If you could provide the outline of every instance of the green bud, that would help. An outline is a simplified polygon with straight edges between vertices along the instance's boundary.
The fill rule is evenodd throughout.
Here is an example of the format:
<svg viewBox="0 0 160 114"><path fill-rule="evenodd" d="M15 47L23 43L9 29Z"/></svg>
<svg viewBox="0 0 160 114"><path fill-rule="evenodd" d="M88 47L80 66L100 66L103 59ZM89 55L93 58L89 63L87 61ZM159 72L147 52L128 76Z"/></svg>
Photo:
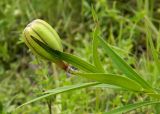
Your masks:
<svg viewBox="0 0 160 114"><path fill-rule="evenodd" d="M33 21L29 24L27 26L24 30L23 32L24 38L24 40L26 44L30 49L33 53L41 57L42 58L47 59L47 60L55 62L57 64L61 65L61 67L64 67L65 66L63 62L57 58L55 57L54 57L39 45L34 39L36 39L47 45L49 47L55 50L62 51L63 51L63 49L60 38L56 31L46 22L42 20L38 19L37 19Z"/></svg>

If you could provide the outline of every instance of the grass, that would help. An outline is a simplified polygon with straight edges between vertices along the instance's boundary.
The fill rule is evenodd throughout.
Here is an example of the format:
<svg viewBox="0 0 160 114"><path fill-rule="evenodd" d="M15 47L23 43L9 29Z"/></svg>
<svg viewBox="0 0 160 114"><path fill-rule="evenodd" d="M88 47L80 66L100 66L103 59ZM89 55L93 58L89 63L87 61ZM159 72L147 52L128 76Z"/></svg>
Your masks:
<svg viewBox="0 0 160 114"><path fill-rule="evenodd" d="M94 1L94 0L89 1L81 0L77 2L73 0L43 0L45 1L37 0L32 1L30 0L23 1L19 0L15 1L9 0L1 0L0 3L0 71L0 113L5 114L9 113L18 114L42 114L46 113L79 114L87 114L92 113L97 114L110 111L116 108L119 112L121 110L124 112L129 111L130 103L134 110L130 113L155 113L159 113L159 104L152 104L148 106L136 108L140 106L152 103L158 103L159 95L151 95L152 90L152 86L156 92L159 93L159 49L160 45L159 44L159 10L158 5L160 4L158 0L148 1L150 0L117 0L113 1L107 0ZM38 18L43 19L53 26L58 32L63 41L65 55L67 53L72 59L66 57L65 61L69 62L83 71L91 71L89 76L84 73L80 75L83 77L73 76L67 77L65 72L58 68L52 63L40 59L35 57L29 52L27 47L23 43L21 34L25 26L32 20ZM100 84L99 85L53 95L55 91L66 90L65 86L67 86L69 90L73 87L82 86L86 84L94 84L93 79L104 83L108 83L108 80L104 82L106 77L104 73L111 74L115 74L121 77L116 78L114 77L108 79L112 80L112 84L123 84L120 88L116 85ZM139 84L146 89L146 92L138 92L126 90L126 87L133 87L131 86L127 86L119 79L124 78L128 80L134 80L133 83ZM42 96L45 98L14 110L19 106L27 102L40 97ZM97 40L97 35L103 37L104 42L97 44L99 37ZM44 97L44 91L48 91L51 96L49 97ZM95 71L95 65L98 72L102 74L91 72ZM102 75L105 79L96 78ZM73 59L77 57L71 55L75 55L79 58L75 60ZM108 47L105 46L106 42ZM81 62L78 61L82 58ZM83 64L85 59L86 63Z"/></svg>

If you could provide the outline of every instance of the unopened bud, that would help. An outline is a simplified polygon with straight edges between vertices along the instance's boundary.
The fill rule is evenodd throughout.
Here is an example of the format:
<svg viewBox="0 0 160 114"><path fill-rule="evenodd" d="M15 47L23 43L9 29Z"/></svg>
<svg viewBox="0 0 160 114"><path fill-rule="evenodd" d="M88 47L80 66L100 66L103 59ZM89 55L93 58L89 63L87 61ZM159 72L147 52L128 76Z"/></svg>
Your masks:
<svg viewBox="0 0 160 114"><path fill-rule="evenodd" d="M42 58L46 59L55 63L59 65L65 69L66 66L65 65L63 61L57 58L52 55L36 42L34 39L38 40L46 45L50 48L55 49L53 50L63 51L63 50L60 37L59 36L55 30L46 22L42 20L38 19L37 19L33 21L29 24L27 26L24 30L23 32L24 38L24 40L26 44L30 49L33 53L41 57Z"/></svg>

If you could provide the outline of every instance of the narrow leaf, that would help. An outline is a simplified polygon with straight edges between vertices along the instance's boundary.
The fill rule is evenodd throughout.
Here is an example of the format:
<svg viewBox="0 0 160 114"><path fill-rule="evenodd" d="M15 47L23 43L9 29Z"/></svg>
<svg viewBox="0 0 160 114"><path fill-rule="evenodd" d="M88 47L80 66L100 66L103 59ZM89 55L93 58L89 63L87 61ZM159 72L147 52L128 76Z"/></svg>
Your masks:
<svg viewBox="0 0 160 114"><path fill-rule="evenodd" d="M150 20L146 21L148 22L144 22L146 23L146 28L145 26L146 30L146 33L147 39L149 42L150 47L149 47L151 50L152 55L156 66L160 74L160 63L158 54L155 47L154 46L153 40L152 39L152 35L151 31L149 27L150 23L149 25L149 21L151 24L153 22L150 22ZM153 25L152 24L152 26L153 26Z"/></svg>
<svg viewBox="0 0 160 114"><path fill-rule="evenodd" d="M98 24L98 17L92 5L91 13L92 11L92 16L95 23Z"/></svg>
<svg viewBox="0 0 160 114"><path fill-rule="evenodd" d="M136 82L126 77L119 75L113 74L97 73L81 73L77 72L75 73L74 74L74 75L81 76L92 80L97 81L101 83L109 84L124 88L129 90L138 91L143 91L143 88Z"/></svg>
<svg viewBox="0 0 160 114"><path fill-rule="evenodd" d="M51 90L51 92L50 91L47 91L51 93L48 94L45 94L41 96L31 100L23 104L16 108L17 109L21 107L29 104L40 100L48 97L53 95L60 94L61 93L70 91L78 89L85 88L91 86L97 85L101 83L93 82L89 82L91 83L78 84L69 86L61 87Z"/></svg>
<svg viewBox="0 0 160 114"><path fill-rule="evenodd" d="M117 86L115 86L107 84L101 84L98 82L93 82L94 85L94 83L96 84L91 87L96 88L108 88L115 89L119 89L123 90L123 89ZM57 88L55 89L53 89L43 92L47 94L55 92L56 89L59 89ZM68 88L68 86L63 87L66 88ZM92 85L92 82L91 83ZM86 82L86 84L87 84L87 83ZM78 87L78 84L77 85Z"/></svg>
<svg viewBox="0 0 160 114"><path fill-rule="evenodd" d="M99 71L104 73L105 72L100 60L100 56L99 58L97 47L98 47L98 39L97 38L98 32L97 27L93 33L93 41L92 45L93 51L93 56L94 64Z"/></svg>
<svg viewBox="0 0 160 114"><path fill-rule="evenodd" d="M127 77L135 81L141 85L143 85L141 86L151 92L153 92L153 88L142 78L141 78L139 74L133 70L131 66L130 66L118 55L113 51L110 47L103 39L99 37L98 40L99 38L100 43L103 47L108 55L119 69L125 74L126 74Z"/></svg>
<svg viewBox="0 0 160 114"><path fill-rule="evenodd" d="M145 102L141 102L133 104L131 104L118 108L115 109L111 111L104 113L102 114L119 114L127 112L141 107L144 106L155 104L160 103L160 101L149 101Z"/></svg>
<svg viewBox="0 0 160 114"><path fill-rule="evenodd" d="M92 16L94 21L96 25L95 30L93 32L93 39L92 46L93 54L93 58L94 64L99 71L104 73L105 72L100 60L100 56L99 58L97 47L98 49L98 43L99 43L97 38L100 32L99 23L98 22L98 18L97 14L94 9L92 5L92 11L91 9L92 13Z"/></svg>

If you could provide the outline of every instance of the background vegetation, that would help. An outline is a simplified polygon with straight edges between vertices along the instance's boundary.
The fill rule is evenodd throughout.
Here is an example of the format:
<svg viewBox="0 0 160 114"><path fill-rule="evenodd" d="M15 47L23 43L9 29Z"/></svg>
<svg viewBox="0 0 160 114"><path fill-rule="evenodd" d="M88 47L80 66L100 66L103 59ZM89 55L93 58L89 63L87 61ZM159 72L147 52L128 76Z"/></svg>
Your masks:
<svg viewBox="0 0 160 114"><path fill-rule="evenodd" d="M68 53L72 53L88 61L92 62L92 44L91 46L92 38L92 32L95 26L95 23L92 16L91 7L93 6L97 15L101 33L106 42L112 45L115 50L119 55L148 81L154 87L159 88L160 84L160 72L157 57L159 53L160 45L159 43L160 39L159 24L160 26L160 7L159 9L160 1L158 0L15 0L0 0L0 113L5 114L48 114L51 105L52 107L52 111L56 114L60 113L63 114L84 114L105 112L117 107L132 103L149 99L146 95L115 89L92 87L60 94L22 107L15 111L14 109L27 101L40 95L43 91L66 85L70 85L78 83L88 82L90 81L80 77L68 76L64 72L59 69L52 63L35 58L28 50L24 43L19 39L22 39L22 32L26 25L33 20L38 18L43 19L53 26L56 29L63 41L64 51ZM123 73L115 68L110 59L103 55L103 50L98 50L101 56L101 60L107 72L121 74ZM140 108L129 113L133 114L145 114L160 113L159 105L154 105ZM153 40L153 46L150 42L149 39Z"/></svg>

